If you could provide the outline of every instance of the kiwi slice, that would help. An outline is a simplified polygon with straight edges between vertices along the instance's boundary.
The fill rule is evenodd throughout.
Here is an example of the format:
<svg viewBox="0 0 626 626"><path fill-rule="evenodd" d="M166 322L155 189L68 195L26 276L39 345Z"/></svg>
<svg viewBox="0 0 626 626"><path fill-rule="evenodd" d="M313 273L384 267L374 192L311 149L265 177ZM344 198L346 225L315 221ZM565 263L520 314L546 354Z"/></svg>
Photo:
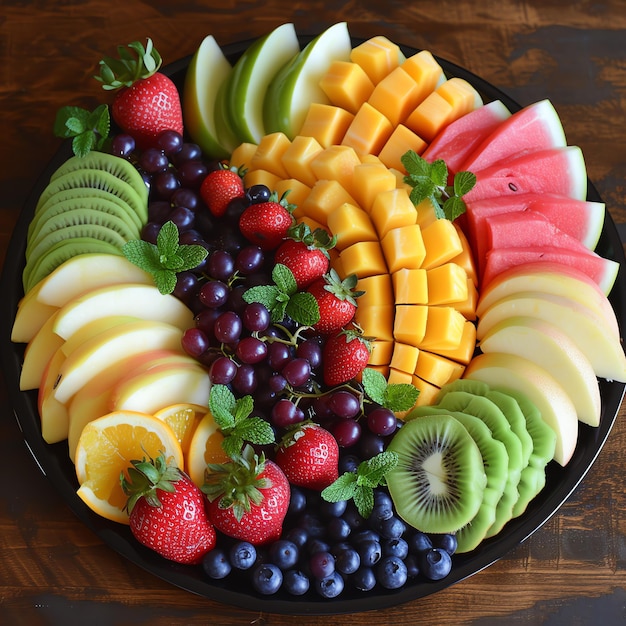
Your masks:
<svg viewBox="0 0 626 626"><path fill-rule="evenodd" d="M124 221L117 216L93 209L83 208L77 208L53 216L39 224L28 239L25 253L27 262L33 252L38 249L41 243L55 232L62 231L67 234L66 229L72 226L95 227L92 232L87 228L83 228L83 235L92 236L99 232L106 236L108 230L118 234L124 242L138 238L137 233L132 231ZM95 236L99 239L104 237Z"/></svg>
<svg viewBox="0 0 626 626"><path fill-rule="evenodd" d="M95 169L83 169L69 172L50 181L41 194L35 209L35 215L39 211L41 206L49 200L56 193L70 189L79 188L90 188L103 190L112 193L126 202L137 215L141 223L145 224L148 218L147 209L147 202L143 200L134 188L129 184L106 171Z"/></svg>
<svg viewBox="0 0 626 626"><path fill-rule="evenodd" d="M148 199L148 189L141 175L135 167L128 160L106 153L95 151L91 151L85 157L74 156L65 161L51 176L52 181L70 172L74 172L82 170L94 169L110 173L117 178L123 180L134 189L142 200L147 203Z"/></svg>
<svg viewBox="0 0 626 626"><path fill-rule="evenodd" d="M464 426L450 415L441 414L418 417L407 422L393 437L387 449L398 454L399 463L387 476L387 485L398 514L410 525L424 532L439 533L450 533L455 532L470 522L480 509L487 480L480 450Z"/></svg>
<svg viewBox="0 0 626 626"><path fill-rule="evenodd" d="M484 396L489 392L490 388L488 384L478 380L459 378L443 386L435 400L435 404L439 403L445 394L451 391L462 391L479 396Z"/></svg>
<svg viewBox="0 0 626 626"><path fill-rule="evenodd" d="M505 445L509 458L507 480L503 494L496 508L496 520L487 532L486 537L492 536L498 533L513 516L513 508L519 497L518 487L522 470L525 466L521 443L519 439L512 430L509 421L499 408L490 400L482 396L476 396L467 392L459 391L450 391L444 395L438 406L447 410L463 412L477 417L484 421L491 431L493 437Z"/></svg>
<svg viewBox="0 0 626 626"><path fill-rule="evenodd" d="M34 263L27 264L23 272L23 283L25 294L40 281L68 259L81 254L89 254L93 253L122 255L121 249L117 246L108 242L88 237L81 237L61 240L54 245Z"/></svg>
<svg viewBox="0 0 626 626"><path fill-rule="evenodd" d="M139 234L144 225L136 211L126 202L119 197L109 191L102 189L95 189L91 187L75 187L70 189L62 189L48 198L39 208L28 228L29 233L34 227L34 225L42 214L52 210L53 206L59 204L63 207L70 206L70 201L75 201L81 206L89 206L93 209L92 203L97 203L98 210L103 210L109 213L118 213L111 205L116 205L119 207L119 216L127 215L129 223L133 224Z"/></svg>

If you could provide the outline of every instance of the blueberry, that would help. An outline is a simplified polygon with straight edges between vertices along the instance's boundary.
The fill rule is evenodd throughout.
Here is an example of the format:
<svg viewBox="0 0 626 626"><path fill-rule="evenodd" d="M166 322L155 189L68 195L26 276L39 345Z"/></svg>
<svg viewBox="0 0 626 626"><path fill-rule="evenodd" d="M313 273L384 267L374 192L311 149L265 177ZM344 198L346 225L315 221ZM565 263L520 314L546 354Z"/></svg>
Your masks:
<svg viewBox="0 0 626 626"><path fill-rule="evenodd" d="M334 598L341 594L344 588L344 580L338 572L334 572L327 577L315 581L315 590L324 598Z"/></svg>
<svg viewBox="0 0 626 626"><path fill-rule="evenodd" d="M323 536L325 532L325 526L318 516L311 513L303 513L298 520L298 526L306 530L311 538L318 538Z"/></svg>
<svg viewBox="0 0 626 626"><path fill-rule="evenodd" d="M377 506L382 505L386 505L392 508L393 506L393 502L390 495L385 491L381 489L375 489L374 492L374 505Z"/></svg>
<svg viewBox="0 0 626 626"><path fill-rule="evenodd" d="M400 537L398 538L386 538L382 540L381 544L383 556L395 556L401 559L405 559L409 552L409 547L407 541Z"/></svg>
<svg viewBox="0 0 626 626"><path fill-rule="evenodd" d="M350 526L346 520L340 517L336 517L329 520L327 528L327 532L330 539L337 541L345 539L350 535L352 530Z"/></svg>
<svg viewBox="0 0 626 626"><path fill-rule="evenodd" d="M370 539L358 544L357 548L362 564L368 567L375 565L381 558L382 552L381 544L377 541Z"/></svg>
<svg viewBox="0 0 626 626"><path fill-rule="evenodd" d="M266 185L260 184L255 184L247 189L245 195L247 200L252 204L256 204L268 201L270 197L271 193L270 189Z"/></svg>
<svg viewBox="0 0 626 626"><path fill-rule="evenodd" d="M409 546L409 551L414 554L418 554L432 548L432 542L429 536L421 531L418 531L411 535L408 540Z"/></svg>
<svg viewBox="0 0 626 626"><path fill-rule="evenodd" d="M335 570L335 560L331 552L321 551L312 555L309 560L309 566L311 573L318 581L329 577Z"/></svg>
<svg viewBox="0 0 626 626"><path fill-rule="evenodd" d="M251 543L244 541L237 541L231 548L229 553L231 565L235 568L241 570L246 570L253 566L256 560L257 555L256 548Z"/></svg>
<svg viewBox="0 0 626 626"><path fill-rule="evenodd" d="M341 456L339 460L338 468L339 470L339 474L341 475L348 472L356 472L357 468L360 463L360 459L356 455L349 454Z"/></svg>
<svg viewBox="0 0 626 626"><path fill-rule="evenodd" d="M370 525L377 528L380 523L384 520L391 518L394 514L393 507L386 503L381 503L379 504L375 504L369 517Z"/></svg>
<svg viewBox="0 0 626 626"><path fill-rule="evenodd" d="M433 544L435 547L439 547L445 550L448 554L453 555L457 548L457 540L455 534L444 534L433 537Z"/></svg>
<svg viewBox="0 0 626 626"><path fill-rule="evenodd" d="M379 524L379 531L381 536L387 538L398 538L402 536L406 529L406 525L401 519L396 516L393 516L383 520Z"/></svg>
<svg viewBox="0 0 626 626"><path fill-rule="evenodd" d="M439 580L444 578L450 573L452 562L451 557L443 548L432 548L421 553L419 561L420 569L425 576L431 580Z"/></svg>
<svg viewBox="0 0 626 626"><path fill-rule="evenodd" d="M337 502L329 502L322 499L319 506L320 513L325 517L331 517L329 518L340 517L345 512L347 505L347 500L341 500Z"/></svg>
<svg viewBox="0 0 626 626"><path fill-rule="evenodd" d="M230 574L232 567L227 555L222 549L216 548L206 554L203 559L202 564L204 572L212 579L220 579L224 578Z"/></svg>
<svg viewBox="0 0 626 626"><path fill-rule="evenodd" d="M252 584L255 590L264 595L270 595L276 593L281 587L283 580L283 575L280 569L276 565L265 563L256 566L252 573Z"/></svg>
<svg viewBox="0 0 626 626"><path fill-rule="evenodd" d="M271 561L283 571L291 568L295 566L298 560L299 552L297 545L291 541L280 539L271 544L269 550L269 554Z"/></svg>
<svg viewBox="0 0 626 626"><path fill-rule="evenodd" d="M352 542L357 545L366 541L373 541L380 542L380 536L375 530L371 529L367 529L358 531L352 535Z"/></svg>
<svg viewBox="0 0 626 626"><path fill-rule="evenodd" d="M290 500L287 515L294 515L302 513L305 511L307 504L307 499L306 495L304 491L295 486L292 486Z"/></svg>
<svg viewBox="0 0 626 626"><path fill-rule="evenodd" d="M315 538L308 541L306 545L306 549L310 555L320 552L330 552L330 547L328 543L320 539Z"/></svg>
<svg viewBox="0 0 626 626"><path fill-rule="evenodd" d="M352 501L348 503L346 510L342 516L349 524L353 531L366 527L366 519L361 516L353 502Z"/></svg>
<svg viewBox="0 0 626 626"><path fill-rule="evenodd" d="M308 532L303 528L299 527L295 527L288 530L283 536L283 538L292 542L296 544L300 548L304 547L307 542L309 538Z"/></svg>
<svg viewBox="0 0 626 626"><path fill-rule="evenodd" d="M292 595L299 596L303 595L309 590L310 584L309 578L301 571L296 569L287 570L283 575L283 586L286 591Z"/></svg>
<svg viewBox="0 0 626 626"><path fill-rule="evenodd" d="M352 574L358 570L361 560L358 552L353 548L346 548L336 553L336 569L343 574Z"/></svg>
<svg viewBox="0 0 626 626"><path fill-rule="evenodd" d="M420 572L418 561L418 557L413 554L408 554L404 561L405 565L407 569L407 574L408 578L414 578L418 576Z"/></svg>
<svg viewBox="0 0 626 626"><path fill-rule="evenodd" d="M375 587L376 583L376 577L374 571L368 567L362 567L353 574L351 578L351 581L355 588L360 591L369 591Z"/></svg>
<svg viewBox="0 0 626 626"><path fill-rule="evenodd" d="M387 589L397 589L403 586L407 580L407 568L402 559L395 556L389 556L383 558L378 564L376 568L377 579L380 584Z"/></svg>

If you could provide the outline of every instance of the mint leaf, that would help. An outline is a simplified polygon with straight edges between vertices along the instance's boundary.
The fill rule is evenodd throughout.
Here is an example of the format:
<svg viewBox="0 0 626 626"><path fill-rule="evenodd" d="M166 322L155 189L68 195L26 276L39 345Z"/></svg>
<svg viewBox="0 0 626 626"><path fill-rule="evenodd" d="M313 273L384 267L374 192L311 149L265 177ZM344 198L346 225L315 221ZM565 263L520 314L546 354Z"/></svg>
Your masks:
<svg viewBox="0 0 626 626"><path fill-rule="evenodd" d="M172 221L168 221L163 225L159 231L156 244L161 260L164 265L168 262L169 257L176 255L178 248L179 236L178 229Z"/></svg>
<svg viewBox="0 0 626 626"><path fill-rule="evenodd" d="M373 489L368 487L357 487L353 499L359 514L366 519L371 515L374 505L374 500Z"/></svg>
<svg viewBox="0 0 626 626"><path fill-rule="evenodd" d="M352 499L356 491L357 483L357 478L356 473L346 472L340 476L330 485L325 488L321 493L323 499L329 502L337 502Z"/></svg>
<svg viewBox="0 0 626 626"><path fill-rule="evenodd" d="M383 405L385 398L385 393L388 385L387 381L382 373L376 370L369 368L365 368L362 373L362 383L366 393L377 404Z"/></svg>
<svg viewBox="0 0 626 626"><path fill-rule="evenodd" d="M272 278L278 288L284 293L288 295L294 294L297 290L297 283L293 274L287 266L280 264L276 264L272 272Z"/></svg>
<svg viewBox="0 0 626 626"><path fill-rule="evenodd" d="M362 382L365 392L372 401L394 412L406 411L412 408L415 404L419 395L419 390L414 386L410 384L389 384L382 373L367 367L362 373Z"/></svg>
<svg viewBox="0 0 626 626"><path fill-rule="evenodd" d="M209 397L209 409L220 429L225 430L231 428L235 425L235 418L233 413L235 406L235 397L232 393L229 388L224 385L217 384L212 386Z"/></svg>
<svg viewBox="0 0 626 626"><path fill-rule="evenodd" d="M474 173L467 171L457 172L454 178L453 185L455 195L460 197L466 194L473 189L477 181L476 176Z"/></svg>
<svg viewBox="0 0 626 626"><path fill-rule="evenodd" d="M398 457L397 453L390 451L384 451L360 464L357 473L357 483L362 486L376 487L384 483L386 474L397 466L398 462Z"/></svg>
<svg viewBox="0 0 626 626"><path fill-rule="evenodd" d="M262 304L271 312L278 302L278 297L281 293L277 286L271 285L261 285L252 287L245 291L242 298L249 304L253 302L257 302Z"/></svg>
<svg viewBox="0 0 626 626"><path fill-rule="evenodd" d="M92 112L80 107L72 106L62 107L57 113L53 127L54 135L63 139L72 138L72 149L75 156L84 157L92 150L101 149L110 132L110 116L108 105L100 105Z"/></svg>
<svg viewBox="0 0 626 626"><path fill-rule="evenodd" d="M285 312L291 318L298 321L300 325L311 326L320 320L320 316L319 307L316 299L311 293L305 292L297 292L291 297L286 305Z"/></svg>

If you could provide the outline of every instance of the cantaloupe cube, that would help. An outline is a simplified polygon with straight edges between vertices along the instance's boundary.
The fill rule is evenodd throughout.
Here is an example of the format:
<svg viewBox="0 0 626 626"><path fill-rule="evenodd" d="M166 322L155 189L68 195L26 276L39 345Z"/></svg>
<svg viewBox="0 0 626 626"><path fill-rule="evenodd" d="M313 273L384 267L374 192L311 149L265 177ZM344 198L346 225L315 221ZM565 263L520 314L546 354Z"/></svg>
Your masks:
<svg viewBox="0 0 626 626"><path fill-rule="evenodd" d="M463 267L467 274L473 281L474 285L478 286L478 276L473 254L468 239L456 220L453 223L462 245L462 250L459 255L451 259L451 261Z"/></svg>
<svg viewBox="0 0 626 626"><path fill-rule="evenodd" d="M355 115L362 103L367 101L374 89L374 84L360 65L349 61L334 60L318 84L333 105L344 108Z"/></svg>
<svg viewBox="0 0 626 626"><path fill-rule="evenodd" d="M439 305L460 303L468 299L467 275L462 267L454 263L448 262L427 270L428 296L430 305Z"/></svg>
<svg viewBox="0 0 626 626"><path fill-rule="evenodd" d="M244 186L247 188L257 184L261 184L267 186L270 190L274 190L277 184L281 179L282 177L263 169L253 169L246 172L244 176Z"/></svg>
<svg viewBox="0 0 626 626"><path fill-rule="evenodd" d="M457 231L452 222L446 219L439 219L434 222L423 229L422 236L426 250L426 254L423 260L423 268L429 269L447 262L456 257L463 251L462 244Z"/></svg>
<svg viewBox="0 0 626 626"><path fill-rule="evenodd" d="M441 387L461 377L465 369L465 366L455 361L437 354L431 353L424 350L420 350L416 365L414 372L416 376L438 387Z"/></svg>
<svg viewBox="0 0 626 626"><path fill-rule="evenodd" d="M284 194L287 193L286 198L289 203L295 205L294 217L300 217L302 214L299 208L304 202L308 196L311 190L311 188L299 180L294 178L287 178L276 181L274 188L279 198L283 197Z"/></svg>
<svg viewBox="0 0 626 626"><path fill-rule="evenodd" d="M438 387L414 375L412 379L412 384L420 391L416 402L416 406L430 406L434 404L437 396L440 391Z"/></svg>
<svg viewBox="0 0 626 626"><path fill-rule="evenodd" d="M427 227L438 219L434 207L432 203L429 199L425 199L419 203L416 208L417 214L417 218L416 223L418 223L422 229Z"/></svg>
<svg viewBox="0 0 626 626"><path fill-rule="evenodd" d="M311 162L311 167L315 175L318 180L325 180L336 179L352 196L352 176L354 168L361 163L360 159L353 148L349 146L339 145L332 145L322 150Z"/></svg>
<svg viewBox="0 0 626 626"><path fill-rule="evenodd" d="M387 141L380 151L378 156L383 163L389 168L394 168L400 171L404 170L401 158L408 150L412 150L418 154L422 153L428 145L424 140L403 124L398 124Z"/></svg>
<svg viewBox="0 0 626 626"><path fill-rule="evenodd" d="M263 169L276 175L281 178L287 178L291 176L286 169L282 162L283 156L291 144L290 140L283 132L273 132L262 137L252 158L250 164L252 169Z"/></svg>
<svg viewBox="0 0 626 626"><path fill-rule="evenodd" d="M395 304L391 275L387 273L361 278L357 281L356 290L365 292L357 300L358 307L377 306L383 305L386 306L391 306Z"/></svg>
<svg viewBox="0 0 626 626"><path fill-rule="evenodd" d="M366 162L356 166L353 171L352 177L351 188L359 206L369 213L377 196L384 191L393 190L396 188L396 183L395 176L382 164Z"/></svg>
<svg viewBox="0 0 626 626"><path fill-rule="evenodd" d="M387 380L389 373L389 366L387 365L368 365L368 369L371 369L380 372ZM357 380L361 380L360 376L361 375L357 376Z"/></svg>
<svg viewBox="0 0 626 626"><path fill-rule="evenodd" d="M428 306L422 305L396 305L395 310L395 316L393 332L394 339L398 342L405 343L417 347L422 343L426 330L428 314Z"/></svg>
<svg viewBox="0 0 626 626"><path fill-rule="evenodd" d="M349 203L343 203L328 215L327 223L329 231L333 234L337 236L337 241L335 246L339 251L360 241L378 241L378 236L375 228L368 213L356 205Z"/></svg>
<svg viewBox="0 0 626 626"><path fill-rule="evenodd" d="M329 250L329 265L330 269L334 269L337 273L343 280L347 275L344 270L340 254L340 252L334 247ZM312 223L308 223L312 231L316 229L312 227Z"/></svg>
<svg viewBox="0 0 626 626"><path fill-rule="evenodd" d="M360 156L360 160L362 164L372 164L377 165L382 167L386 167L380 159L378 155L372 154L365 154Z"/></svg>
<svg viewBox="0 0 626 626"><path fill-rule="evenodd" d="M235 148L232 153L230 159L230 165L234 167L241 168L249 170L251 166L251 160L257 148L257 144L245 142Z"/></svg>
<svg viewBox="0 0 626 626"><path fill-rule="evenodd" d="M407 183L404 179L406 175L404 168L400 169L394 168L392 167L388 169L395 175L396 181L396 188L400 189L404 189L409 195L413 187Z"/></svg>
<svg viewBox="0 0 626 626"><path fill-rule="evenodd" d="M337 180L318 180L311 189L311 191L304 202L301 207L303 214L312 218L326 227L328 224L328 215L338 207L345 203L355 204L355 201L341 185Z"/></svg>
<svg viewBox="0 0 626 626"><path fill-rule="evenodd" d="M472 358L476 348L476 327L474 323L466 320L464 323L462 336L458 346L456 348L450 349L438 348L437 353L466 365L469 363Z"/></svg>
<svg viewBox="0 0 626 626"><path fill-rule="evenodd" d="M422 268L416 269L402 268L391 274L392 282L396 304L428 304L428 290L426 270Z"/></svg>
<svg viewBox="0 0 626 626"><path fill-rule="evenodd" d="M441 66L429 50L422 50L407 58L401 66L403 70L411 76L420 89L420 97L418 103L422 101L431 93L437 89L446 79L445 75Z"/></svg>
<svg viewBox="0 0 626 626"><path fill-rule="evenodd" d="M361 66L375 85L395 68L405 61L404 55L397 44L394 43L384 36L375 36L353 48L350 55L351 60Z"/></svg>
<svg viewBox="0 0 626 626"><path fill-rule="evenodd" d="M375 337L383 341L393 341L394 307L392 306L376 305L378 306L357 306L355 313L354 320L363 330L364 336L369 337Z"/></svg>
<svg viewBox="0 0 626 626"><path fill-rule="evenodd" d="M390 366L388 375L387 379L389 384L412 384L412 374L399 370L394 369Z"/></svg>
<svg viewBox="0 0 626 626"><path fill-rule="evenodd" d="M376 196L370 210L372 221L380 238L383 238L390 229L411 225L416 223L417 215L416 209L405 190L395 188L387 191L379 192Z"/></svg>
<svg viewBox="0 0 626 626"><path fill-rule="evenodd" d="M287 173L286 178L294 178L300 181L309 187L313 186L317 179L311 165L311 161L324 149L314 137L308 137L301 135L297 135L293 140L282 156L282 163Z"/></svg>
<svg viewBox="0 0 626 626"><path fill-rule="evenodd" d="M426 253L425 243L419 225L413 224L392 229L388 231L381 241L381 246L390 274L403 268L414 269L419 268L422 266Z"/></svg>
<svg viewBox="0 0 626 626"><path fill-rule="evenodd" d="M399 342L395 342L391 359L389 364L391 368L402 371L409 374L413 374L417 365L420 351L417 347Z"/></svg>
<svg viewBox="0 0 626 626"><path fill-rule="evenodd" d="M425 334L419 345L419 348L439 353L442 350L452 350L458 347L461 341L466 320L457 310L450 306L429 306L428 311Z"/></svg>
<svg viewBox="0 0 626 626"><path fill-rule="evenodd" d="M358 278L362 278L374 275L386 273L388 271L383 254L380 243L376 241L369 242L363 241L355 243L341 251L340 256L343 267L346 275L355 274Z"/></svg>
<svg viewBox="0 0 626 626"><path fill-rule="evenodd" d="M323 147L327 147L331 145L339 144L346 133L354 118L354 114L340 107L332 105L319 103L314 102L310 105L304 121L299 133L301 135L314 137Z"/></svg>
<svg viewBox="0 0 626 626"><path fill-rule="evenodd" d="M467 290L468 296L464 301L455 303L453 305L467 320L474 321L477 319L476 310L479 296L477 288L473 281L468 276L467 281Z"/></svg>
<svg viewBox="0 0 626 626"><path fill-rule="evenodd" d="M482 105L482 98L475 88L467 81L458 77L453 77L441 84L435 91L444 98L452 107L452 121L457 119L470 112Z"/></svg>
<svg viewBox="0 0 626 626"><path fill-rule="evenodd" d="M387 118L368 103L367 102L362 105L349 126L341 142L344 145L348 145L354 148L358 155L373 154L378 154L390 136L393 130L393 126Z"/></svg>
<svg viewBox="0 0 626 626"><path fill-rule="evenodd" d="M420 96L421 92L419 87L412 77L401 67L396 67L376 85L369 99L368 103L383 114L391 123L394 127L403 122L421 101Z"/></svg>
<svg viewBox="0 0 626 626"><path fill-rule="evenodd" d="M435 91L428 95L414 110L405 121L405 125L426 141L431 142L438 133L449 124L453 117L453 110L452 106L445 98Z"/></svg>
<svg viewBox="0 0 626 626"><path fill-rule="evenodd" d="M371 350L368 365L388 365L390 362L394 346L394 341L384 341L377 339L372 341L370 345Z"/></svg>

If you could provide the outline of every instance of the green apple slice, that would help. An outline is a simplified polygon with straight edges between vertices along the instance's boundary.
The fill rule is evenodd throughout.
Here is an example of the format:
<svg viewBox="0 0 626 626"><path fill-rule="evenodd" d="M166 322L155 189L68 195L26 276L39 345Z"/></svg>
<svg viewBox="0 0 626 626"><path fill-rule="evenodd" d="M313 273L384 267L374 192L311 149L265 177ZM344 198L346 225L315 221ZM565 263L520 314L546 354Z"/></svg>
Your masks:
<svg viewBox="0 0 626 626"><path fill-rule="evenodd" d="M232 68L213 36L209 34L202 42L191 60L186 74L184 87L183 108L186 129L193 141L201 147L204 153L210 157L218 159L226 158L231 151L219 141L216 127L215 112L217 96L220 87L226 80L232 72Z"/></svg>
<svg viewBox="0 0 626 626"><path fill-rule="evenodd" d="M265 36L258 39L245 51L236 63L225 87L222 113L240 142L258 143L266 133L263 121L263 101L268 87L279 70L301 51L294 25L289 22L276 28Z"/></svg>
<svg viewBox="0 0 626 626"><path fill-rule="evenodd" d="M284 133L292 140L301 128L311 103L330 103L319 85L321 79L333 61L338 60L349 61L351 49L351 41L346 22L339 22L328 28L312 41L277 74L267 90L263 111L265 126L268 133L280 131Z"/></svg>

